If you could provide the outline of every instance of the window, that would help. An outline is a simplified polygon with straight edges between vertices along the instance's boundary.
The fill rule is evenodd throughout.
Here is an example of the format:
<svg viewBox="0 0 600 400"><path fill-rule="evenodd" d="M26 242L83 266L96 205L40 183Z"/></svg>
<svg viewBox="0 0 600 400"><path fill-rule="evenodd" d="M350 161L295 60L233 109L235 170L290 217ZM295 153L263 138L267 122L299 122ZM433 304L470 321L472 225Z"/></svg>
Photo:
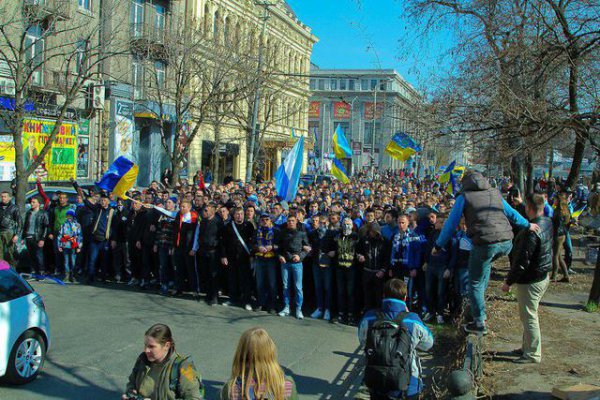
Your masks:
<svg viewBox="0 0 600 400"><path fill-rule="evenodd" d="M348 82L348 90L353 91L355 90L355 85L356 81L354 79L350 79Z"/></svg>
<svg viewBox="0 0 600 400"><path fill-rule="evenodd" d="M141 60L134 58L132 65L132 83L134 90L134 95L135 99L139 99L142 97L143 89L143 74L144 76L143 64Z"/></svg>
<svg viewBox="0 0 600 400"><path fill-rule="evenodd" d="M218 11L214 13L213 20L213 36L215 39L216 41L218 38L218 33L220 29L219 22L219 15Z"/></svg>
<svg viewBox="0 0 600 400"><path fill-rule="evenodd" d="M91 11L91 1L93 0L78 0L78 3L79 9L87 11Z"/></svg>
<svg viewBox="0 0 600 400"><path fill-rule="evenodd" d="M155 5L155 21L154 25L156 36L157 34L157 39L162 40L164 36L165 22L165 18L166 10L164 6Z"/></svg>
<svg viewBox="0 0 600 400"><path fill-rule="evenodd" d="M335 79L331 79L330 84L330 89L333 90L337 90L337 80Z"/></svg>
<svg viewBox="0 0 600 400"><path fill-rule="evenodd" d="M229 33L230 27L230 20L227 16L224 20L223 27L223 32L224 42L227 43L228 43L230 38L229 37L230 31Z"/></svg>
<svg viewBox="0 0 600 400"><path fill-rule="evenodd" d="M374 91L376 89L378 81L375 79L373 79L369 82L371 83L370 87L371 88L369 89Z"/></svg>
<svg viewBox="0 0 600 400"><path fill-rule="evenodd" d="M343 91L347 90L347 80L345 79L341 79L340 82L340 90L345 90Z"/></svg>
<svg viewBox="0 0 600 400"><path fill-rule="evenodd" d="M25 41L25 50L26 64L32 72L32 83L38 85L42 85L42 66L44 62L44 40L42 36L42 28L38 25L32 25L27 31Z"/></svg>
<svg viewBox="0 0 600 400"><path fill-rule="evenodd" d="M316 80L317 79L311 78L310 81L310 90L316 90L317 85Z"/></svg>
<svg viewBox="0 0 600 400"><path fill-rule="evenodd" d="M365 122L364 125L364 144L366 144L368 148L373 142L373 122ZM377 140L381 129L381 125L378 121L376 124L375 122L375 141L377 144Z"/></svg>
<svg viewBox="0 0 600 400"><path fill-rule="evenodd" d="M346 138L351 139L352 135L350 123L347 121L334 121L334 126L336 127L339 125L342 129Z"/></svg>
<svg viewBox="0 0 600 400"><path fill-rule="evenodd" d="M131 32L134 37L140 37L143 31L144 15L144 4L143 0L133 0L131 4Z"/></svg>
<svg viewBox="0 0 600 400"><path fill-rule="evenodd" d="M380 81L379 88L380 91L386 91L387 87L387 85L386 81L382 81L384 80Z"/></svg>
<svg viewBox="0 0 600 400"><path fill-rule="evenodd" d="M30 285L20 278L20 276L12 270L0 270L0 303L4 303L18 298L26 296L34 292Z"/></svg>
<svg viewBox="0 0 600 400"><path fill-rule="evenodd" d="M89 65L88 61L89 43L87 40L78 40L76 44L76 72L79 74L85 74L87 70Z"/></svg>
<svg viewBox="0 0 600 400"><path fill-rule="evenodd" d="M165 88L166 68L165 63L161 61L156 61L155 64L156 79L157 87L161 89Z"/></svg>
<svg viewBox="0 0 600 400"><path fill-rule="evenodd" d="M318 90L325 90L325 80L323 79L319 79L318 82Z"/></svg>
<svg viewBox="0 0 600 400"><path fill-rule="evenodd" d="M361 82L361 90L366 91L370 90L369 89L369 83L367 79L362 79Z"/></svg>

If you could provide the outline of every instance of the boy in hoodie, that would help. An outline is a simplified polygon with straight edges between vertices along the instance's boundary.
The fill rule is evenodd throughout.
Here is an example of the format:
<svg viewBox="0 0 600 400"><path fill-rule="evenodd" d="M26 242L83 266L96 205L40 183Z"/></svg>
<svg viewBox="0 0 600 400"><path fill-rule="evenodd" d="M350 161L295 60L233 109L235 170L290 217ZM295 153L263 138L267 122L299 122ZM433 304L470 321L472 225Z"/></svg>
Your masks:
<svg viewBox="0 0 600 400"><path fill-rule="evenodd" d="M69 282L73 282L73 271L75 264L77 254L80 253L83 239L81 226L77 221L75 217L75 211L71 209L66 212L66 219L59 231L57 242L58 251L64 255L64 274Z"/></svg>
<svg viewBox="0 0 600 400"><path fill-rule="evenodd" d="M407 285L400 279L392 279L385 283L383 291L383 299L381 309L367 312L360 323L358 331L359 340L363 348L366 344L370 328L377 322L382 320L395 321L402 316L400 324L407 329L410 339L410 347L408 363L409 367L408 387L405 391L395 390L390 392L382 393L375 387L368 387L371 399L418 399L423 387L421 376L421 364L416 350L425 351L430 350L434 342L433 336L430 331L423 323L417 314L409 311L406 301L407 297ZM366 366L369 368L369 361Z"/></svg>

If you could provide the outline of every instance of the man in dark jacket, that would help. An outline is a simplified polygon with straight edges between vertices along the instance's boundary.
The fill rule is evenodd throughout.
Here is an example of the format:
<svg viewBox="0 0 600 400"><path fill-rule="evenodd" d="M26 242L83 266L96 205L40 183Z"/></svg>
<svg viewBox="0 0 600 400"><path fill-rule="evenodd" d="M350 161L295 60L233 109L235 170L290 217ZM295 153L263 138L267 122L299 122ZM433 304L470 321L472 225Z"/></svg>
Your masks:
<svg viewBox="0 0 600 400"><path fill-rule="evenodd" d="M9 192L4 191L1 193L0 210L0 259L5 260L10 264L13 260L14 247L18 239L18 235L20 231L22 219L18 207L12 203L12 198Z"/></svg>
<svg viewBox="0 0 600 400"><path fill-rule="evenodd" d="M255 234L255 230L252 223L244 220L245 216L244 209L240 207L233 210L233 219L230 224L225 225L221 231L220 247L221 263L226 269L229 289L230 302L222 304L238 303L245 306L246 310L252 311L251 300L252 285L253 283L250 261L252 242Z"/></svg>
<svg viewBox="0 0 600 400"><path fill-rule="evenodd" d="M200 282L203 283L206 294L206 300L209 305L216 305L218 302L218 293L219 289L218 278L219 272L218 249L219 233L223 224L220 219L216 216L216 204L210 203L204 207L202 214L202 219L198 225L196 232L194 241L193 252L198 252L199 257L198 261L201 277Z"/></svg>
<svg viewBox="0 0 600 400"><path fill-rule="evenodd" d="M133 279L140 281L140 286L143 290L147 284L146 278L143 273L145 269L143 262L143 256L142 241L144 233L147 228L146 221L146 210L142 206L142 202L136 201L132 203L130 211L125 222L125 235L129 251L130 267Z"/></svg>
<svg viewBox="0 0 600 400"><path fill-rule="evenodd" d="M96 264L99 256L101 260L100 268L103 278L107 278L107 274L109 265L109 247L110 241L113 237L113 233L115 225L115 213L114 209L110 208L110 199L105 193L101 197L99 204L92 204L88 201L85 203L94 210L94 219L92 231L92 240L90 243L90 253L88 265L88 276L87 281L89 284L93 283L96 276Z"/></svg>
<svg viewBox="0 0 600 400"><path fill-rule="evenodd" d="M281 317L290 315L290 291L289 287L293 280L295 285L296 299L296 318L303 319L302 309L303 297L302 277L303 267L302 261L306 256L310 250L308 238L305 232L298 230L297 225L297 218L294 216L289 216L286 223L286 228L282 230L278 248L279 260L282 265L283 297L284 303L284 308L279 314Z"/></svg>
<svg viewBox="0 0 600 400"><path fill-rule="evenodd" d="M515 242L515 248L511 262L511 269L502 288L503 291L508 292L514 283L517 287L517 296L519 312L524 331L522 348L514 352L522 356L514 361L518 363L541 363L541 338L538 315L538 306L548 286L549 280L548 274L552 265L552 248L553 228L552 221L548 218L543 216L544 210L544 198L540 195L536 194L528 197L526 207L527 216L532 222L538 224L540 228L540 232L522 231L517 235Z"/></svg>
<svg viewBox="0 0 600 400"><path fill-rule="evenodd" d="M465 218L467 227L467 233L473 244L473 248L469 260L469 273L470 279L469 296L473 321L463 327L468 332L487 334L485 307L485 291L488 286L492 262L502 256L508 255L512 248L513 233L511 223L522 229L540 230L536 224L530 223L509 205L502 197L498 189L491 187L488 181L480 172L468 171L462 181L462 193L457 198L448 218L437 240L433 252L439 252L453 236L463 214Z"/></svg>
<svg viewBox="0 0 600 400"><path fill-rule="evenodd" d="M47 213L40 208L40 200L36 197L32 197L30 201L31 208L27 212L25 216L24 226L22 235L30 258L32 263L32 270L37 274L41 274L44 267L44 261L43 252L44 242L47 234L49 222Z"/></svg>

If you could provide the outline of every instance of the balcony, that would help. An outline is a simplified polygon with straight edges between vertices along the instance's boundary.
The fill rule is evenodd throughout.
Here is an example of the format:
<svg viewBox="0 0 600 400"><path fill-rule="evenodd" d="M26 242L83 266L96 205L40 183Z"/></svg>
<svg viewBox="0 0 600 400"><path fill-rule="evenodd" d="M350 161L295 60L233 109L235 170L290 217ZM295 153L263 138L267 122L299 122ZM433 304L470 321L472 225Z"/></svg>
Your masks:
<svg viewBox="0 0 600 400"><path fill-rule="evenodd" d="M130 39L131 43L134 48L140 48L145 50L154 46L165 46L166 29L164 27L159 29L150 23L132 23L130 26Z"/></svg>
<svg viewBox="0 0 600 400"><path fill-rule="evenodd" d="M49 19L57 19L62 20L69 19L71 15L71 0L24 0L24 11L29 20L38 21Z"/></svg>

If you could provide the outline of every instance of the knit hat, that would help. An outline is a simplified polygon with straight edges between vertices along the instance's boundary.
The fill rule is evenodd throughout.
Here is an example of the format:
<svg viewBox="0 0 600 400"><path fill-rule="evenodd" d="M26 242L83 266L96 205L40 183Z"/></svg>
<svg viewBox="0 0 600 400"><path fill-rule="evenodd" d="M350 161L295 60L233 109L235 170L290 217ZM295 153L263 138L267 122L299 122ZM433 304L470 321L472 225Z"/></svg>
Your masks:
<svg viewBox="0 0 600 400"><path fill-rule="evenodd" d="M70 209L66 212L66 216L70 216L74 218L75 218L76 214L74 210Z"/></svg>

